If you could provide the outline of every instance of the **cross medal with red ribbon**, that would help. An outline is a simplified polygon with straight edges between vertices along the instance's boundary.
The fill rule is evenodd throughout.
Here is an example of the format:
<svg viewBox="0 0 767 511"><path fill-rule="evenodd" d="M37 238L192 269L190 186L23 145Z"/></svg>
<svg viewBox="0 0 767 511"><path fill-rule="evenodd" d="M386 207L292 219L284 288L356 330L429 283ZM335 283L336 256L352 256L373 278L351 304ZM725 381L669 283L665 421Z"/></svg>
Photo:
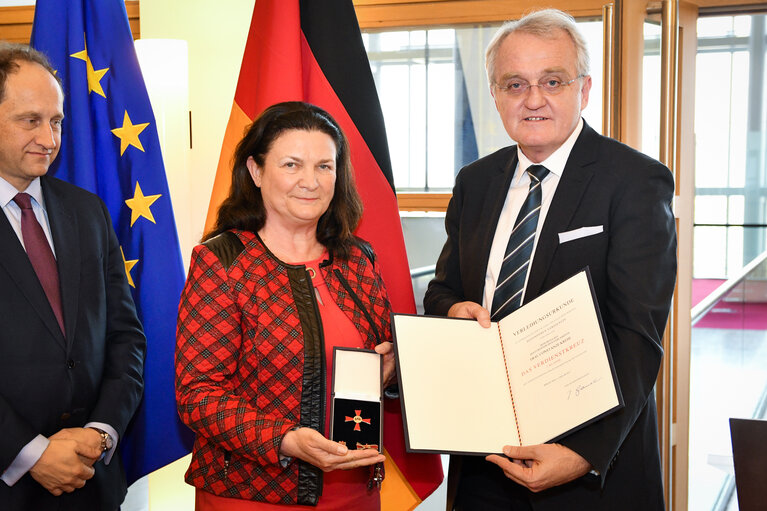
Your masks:
<svg viewBox="0 0 767 511"><path fill-rule="evenodd" d="M354 431L361 431L360 424L363 423L370 425L371 423L371 418L365 419L361 417L361 410L355 410L355 416L353 417L345 416L345 422L353 422L355 423L354 427Z"/></svg>

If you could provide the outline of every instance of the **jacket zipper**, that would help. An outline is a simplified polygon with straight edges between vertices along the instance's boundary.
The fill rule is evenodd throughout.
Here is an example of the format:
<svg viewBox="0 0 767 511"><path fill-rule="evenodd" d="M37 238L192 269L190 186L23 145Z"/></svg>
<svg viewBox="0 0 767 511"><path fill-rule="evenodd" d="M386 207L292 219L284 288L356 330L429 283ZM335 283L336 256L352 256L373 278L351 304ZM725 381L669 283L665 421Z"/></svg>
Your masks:
<svg viewBox="0 0 767 511"><path fill-rule="evenodd" d="M318 333L320 341L320 389L322 404L319 411L320 413L319 421L320 433L324 436L325 419L327 403L326 386L326 358L324 333L321 316L317 302L316 289L313 284L308 270L305 271L314 312L318 325ZM318 474L318 496L322 496L324 481L323 483L324 475L321 470Z"/></svg>
<svg viewBox="0 0 767 511"><path fill-rule="evenodd" d="M224 477L225 479L228 475L228 469L230 462L231 456L231 452L229 451L225 451L224 454Z"/></svg>
<svg viewBox="0 0 767 511"><path fill-rule="evenodd" d="M321 374L320 389L323 405L320 409L320 416L319 425L321 429L320 433L324 435L325 419L325 411L327 406L326 383L326 358L324 332L322 322L321 316L316 296L316 290L312 283L311 276L307 269L306 274L308 284L309 283L311 299L315 315L319 326L318 331L320 342L320 364Z"/></svg>

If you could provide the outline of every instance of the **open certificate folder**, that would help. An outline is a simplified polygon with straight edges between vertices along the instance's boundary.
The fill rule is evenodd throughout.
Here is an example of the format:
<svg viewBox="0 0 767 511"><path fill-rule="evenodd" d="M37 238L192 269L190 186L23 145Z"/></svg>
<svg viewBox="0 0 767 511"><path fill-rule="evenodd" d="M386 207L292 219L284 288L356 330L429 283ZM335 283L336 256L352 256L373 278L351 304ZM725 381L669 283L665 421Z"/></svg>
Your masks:
<svg viewBox="0 0 767 511"><path fill-rule="evenodd" d="M408 451L429 452L478 454L501 453L504 445L533 445L555 440L624 406L588 273L582 271L488 328L483 328L474 320L394 314L393 318L396 360Z"/></svg>

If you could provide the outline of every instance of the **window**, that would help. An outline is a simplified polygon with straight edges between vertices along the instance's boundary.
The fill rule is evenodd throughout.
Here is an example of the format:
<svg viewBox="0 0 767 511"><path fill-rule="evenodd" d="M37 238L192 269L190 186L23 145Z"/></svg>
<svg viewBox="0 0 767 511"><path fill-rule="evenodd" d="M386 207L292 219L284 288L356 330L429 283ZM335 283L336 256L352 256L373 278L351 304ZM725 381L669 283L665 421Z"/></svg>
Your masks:
<svg viewBox="0 0 767 511"><path fill-rule="evenodd" d="M450 192L455 176L462 166L511 143L498 116L488 87L484 65L485 49L500 25L499 23L445 28L363 32L363 37L381 102L388 136L395 183L398 192ZM592 88L584 116L592 127L601 132L602 68L602 21L585 21L578 24L587 40L591 56Z"/></svg>
<svg viewBox="0 0 767 511"><path fill-rule="evenodd" d="M695 134L696 141L694 278L724 279L744 266L765 249L765 234L767 230L767 147L765 114L767 99L765 92L765 16L744 16L701 18L698 23L698 43L696 89ZM723 247L723 250L710 250L711 247Z"/></svg>
<svg viewBox="0 0 767 511"><path fill-rule="evenodd" d="M698 19L695 110L695 169L693 291L694 302L713 291L723 280L732 277L764 250L767 230L767 138L765 74L766 45L765 15L755 16L721 16ZM736 501L734 483L727 470L732 468L729 417L764 418L767 392L767 339L764 323L767 294L765 290L765 266L763 262L720 301L692 330L690 349L688 509L731 509Z"/></svg>

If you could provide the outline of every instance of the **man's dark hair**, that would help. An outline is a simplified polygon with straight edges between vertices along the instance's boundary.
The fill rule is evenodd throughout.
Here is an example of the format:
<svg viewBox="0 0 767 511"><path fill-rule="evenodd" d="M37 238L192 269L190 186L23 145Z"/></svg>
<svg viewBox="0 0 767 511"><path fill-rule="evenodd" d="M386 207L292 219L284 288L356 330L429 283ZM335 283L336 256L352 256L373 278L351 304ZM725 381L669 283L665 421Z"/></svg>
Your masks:
<svg viewBox="0 0 767 511"><path fill-rule="evenodd" d="M317 238L335 257L348 258L350 247L357 242L354 233L363 213L362 202L355 185L347 138L330 114L318 107L304 102L293 101L280 103L270 106L250 125L235 151L232 174L232 181L229 195L219 208L214 229L203 237L203 242L230 229L239 229L256 233L264 226L267 215L260 189L254 183L246 164L251 155L260 168L264 166L266 156L275 140L285 132L295 130L311 132L317 131L327 134L336 144L336 179L333 197L326 212L318 219Z"/></svg>
<svg viewBox="0 0 767 511"><path fill-rule="evenodd" d="M4 101L6 79L11 74L18 72L20 67L18 62L24 62L35 63L46 69L56 80L59 85L63 90L61 79L57 75L46 56L41 52L27 45L2 41L0 44L0 102Z"/></svg>

